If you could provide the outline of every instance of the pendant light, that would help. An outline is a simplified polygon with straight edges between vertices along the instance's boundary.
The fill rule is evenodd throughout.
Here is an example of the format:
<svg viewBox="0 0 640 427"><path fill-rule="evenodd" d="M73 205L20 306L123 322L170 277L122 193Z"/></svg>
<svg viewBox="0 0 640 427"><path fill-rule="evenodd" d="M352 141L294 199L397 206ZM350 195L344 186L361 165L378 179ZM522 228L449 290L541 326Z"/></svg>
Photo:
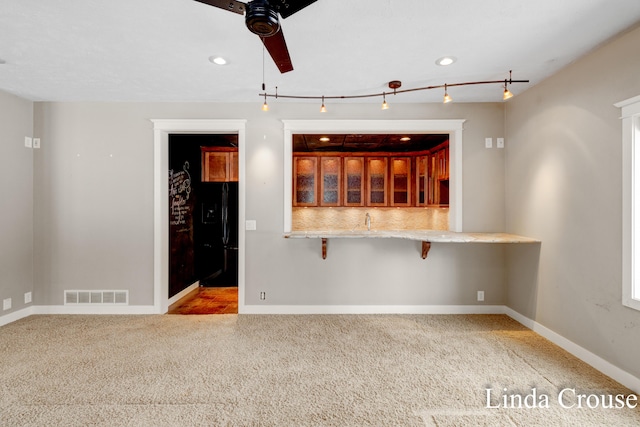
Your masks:
<svg viewBox="0 0 640 427"><path fill-rule="evenodd" d="M503 100L505 101L513 97L513 93L510 92L507 87L507 81L506 79L504 85Z"/></svg>
<svg viewBox="0 0 640 427"><path fill-rule="evenodd" d="M452 102L452 99L450 95L448 94L447 89L447 84L445 84L444 87L445 92L444 95L443 99L443 103L448 103Z"/></svg>
<svg viewBox="0 0 640 427"><path fill-rule="evenodd" d="M321 113L326 113L327 111L327 110L324 103L324 96L322 96L322 104L320 110Z"/></svg>
<svg viewBox="0 0 640 427"><path fill-rule="evenodd" d="M383 91L383 102L381 108L382 110L386 110L389 109L389 106L387 102L386 101L386 95Z"/></svg>

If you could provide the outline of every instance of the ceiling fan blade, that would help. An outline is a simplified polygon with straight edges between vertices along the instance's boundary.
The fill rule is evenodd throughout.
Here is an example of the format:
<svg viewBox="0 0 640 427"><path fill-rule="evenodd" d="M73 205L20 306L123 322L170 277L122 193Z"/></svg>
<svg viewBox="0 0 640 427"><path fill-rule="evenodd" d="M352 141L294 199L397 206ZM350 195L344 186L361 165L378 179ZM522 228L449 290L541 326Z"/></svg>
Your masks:
<svg viewBox="0 0 640 427"><path fill-rule="evenodd" d="M285 73L293 70L293 66L291 60L283 34L282 28L274 35L269 37L261 37L263 43L281 73Z"/></svg>
<svg viewBox="0 0 640 427"><path fill-rule="evenodd" d="M194 0L196 1L226 10L239 14L243 15L245 14L246 4L240 1L232 0Z"/></svg>
<svg viewBox="0 0 640 427"><path fill-rule="evenodd" d="M318 0L270 0L270 4L277 9L279 13L282 18L286 18L308 6Z"/></svg>

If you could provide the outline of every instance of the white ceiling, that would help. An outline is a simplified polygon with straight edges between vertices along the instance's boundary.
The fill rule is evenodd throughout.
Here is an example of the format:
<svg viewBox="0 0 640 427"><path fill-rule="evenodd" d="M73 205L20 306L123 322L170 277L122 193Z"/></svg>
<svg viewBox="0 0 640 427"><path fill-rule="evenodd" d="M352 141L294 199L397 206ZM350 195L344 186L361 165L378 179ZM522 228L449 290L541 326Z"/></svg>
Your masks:
<svg viewBox="0 0 640 427"><path fill-rule="evenodd" d="M510 86L515 95L534 85L612 37L640 22L640 0L320 0L281 22L295 71L281 75L267 54L265 59L264 78L268 92L296 95L353 95L388 91L387 81L401 80L404 88L482 80L504 80L512 68L514 79L530 79L531 83ZM242 16L190 0L0 0L0 89L34 101L174 101L259 102L263 79L263 47L258 37L246 30ZM500 85L456 87L448 91L457 102L501 101ZM440 102L443 94L440 89L399 95L392 102ZM447 67L437 66L434 60L445 55L456 56L457 62ZM212 64L208 58L219 54L230 62L225 67Z"/></svg>

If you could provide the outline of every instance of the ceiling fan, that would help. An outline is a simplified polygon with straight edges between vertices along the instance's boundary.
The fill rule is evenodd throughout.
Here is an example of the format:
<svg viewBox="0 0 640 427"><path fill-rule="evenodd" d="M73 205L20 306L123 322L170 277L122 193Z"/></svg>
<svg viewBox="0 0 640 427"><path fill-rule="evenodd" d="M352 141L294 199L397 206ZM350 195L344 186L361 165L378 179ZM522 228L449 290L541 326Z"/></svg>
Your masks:
<svg viewBox="0 0 640 427"><path fill-rule="evenodd" d="M196 0L196 1L246 16L245 23L249 30L260 37L265 47L282 74L294 70L291 60L280 24L278 14L284 19L308 6L318 0L253 0L246 3L234 0Z"/></svg>

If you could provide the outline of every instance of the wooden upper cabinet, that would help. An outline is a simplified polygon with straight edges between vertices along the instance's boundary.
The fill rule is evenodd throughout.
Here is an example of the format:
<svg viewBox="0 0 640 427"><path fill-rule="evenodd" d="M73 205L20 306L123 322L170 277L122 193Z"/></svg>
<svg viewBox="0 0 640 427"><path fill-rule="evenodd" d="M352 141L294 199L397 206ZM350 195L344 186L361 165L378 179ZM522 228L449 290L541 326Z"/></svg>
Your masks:
<svg viewBox="0 0 640 427"><path fill-rule="evenodd" d="M229 170L230 181L233 182L238 182L238 173L239 165L238 167L239 161L239 156L237 151L232 151L234 152L230 152L229 164L230 172Z"/></svg>
<svg viewBox="0 0 640 427"><path fill-rule="evenodd" d="M411 157L391 157L390 184L390 206L402 206L406 207L412 205L411 180Z"/></svg>
<svg viewBox="0 0 640 427"><path fill-rule="evenodd" d="M431 155L428 170L428 180L427 184L428 190L428 205L436 205L440 206L449 204L449 150L447 145L441 147L437 147Z"/></svg>
<svg viewBox="0 0 640 427"><path fill-rule="evenodd" d="M316 189L317 185L317 157L313 156L309 156L299 157L297 156L293 158L293 206L317 206L317 193Z"/></svg>
<svg viewBox="0 0 640 427"><path fill-rule="evenodd" d="M344 193L343 206L364 206L365 202L365 190L364 157L345 157L343 171L344 169Z"/></svg>
<svg viewBox="0 0 640 427"><path fill-rule="evenodd" d="M429 179L428 172L429 156L427 155L416 156L415 179L415 191L416 195L415 204L417 206L426 206L428 203L428 185Z"/></svg>
<svg viewBox="0 0 640 427"><path fill-rule="evenodd" d="M421 207L448 204L449 155L447 144L442 144L434 149L408 153L395 152L391 153L343 153L339 152L323 153L297 153L293 155L293 175L292 180L293 206L312 207L367 207ZM229 173L233 174L233 165Z"/></svg>
<svg viewBox="0 0 640 427"><path fill-rule="evenodd" d="M319 157L320 167L320 198L319 202L320 206L341 206L342 200L341 193L342 171L342 159L339 157Z"/></svg>
<svg viewBox="0 0 640 427"><path fill-rule="evenodd" d="M366 157L367 190L366 205L369 206L387 206L388 202L387 197L387 183L388 173L387 169L388 161L387 157Z"/></svg>
<svg viewBox="0 0 640 427"><path fill-rule="evenodd" d="M238 182L238 151L205 151L203 148L202 153L202 182Z"/></svg>
<svg viewBox="0 0 640 427"><path fill-rule="evenodd" d="M445 179L449 179L449 167L448 162L449 164L448 156L449 158L448 148L443 148L436 152L436 154L438 161L438 179L444 180Z"/></svg>

